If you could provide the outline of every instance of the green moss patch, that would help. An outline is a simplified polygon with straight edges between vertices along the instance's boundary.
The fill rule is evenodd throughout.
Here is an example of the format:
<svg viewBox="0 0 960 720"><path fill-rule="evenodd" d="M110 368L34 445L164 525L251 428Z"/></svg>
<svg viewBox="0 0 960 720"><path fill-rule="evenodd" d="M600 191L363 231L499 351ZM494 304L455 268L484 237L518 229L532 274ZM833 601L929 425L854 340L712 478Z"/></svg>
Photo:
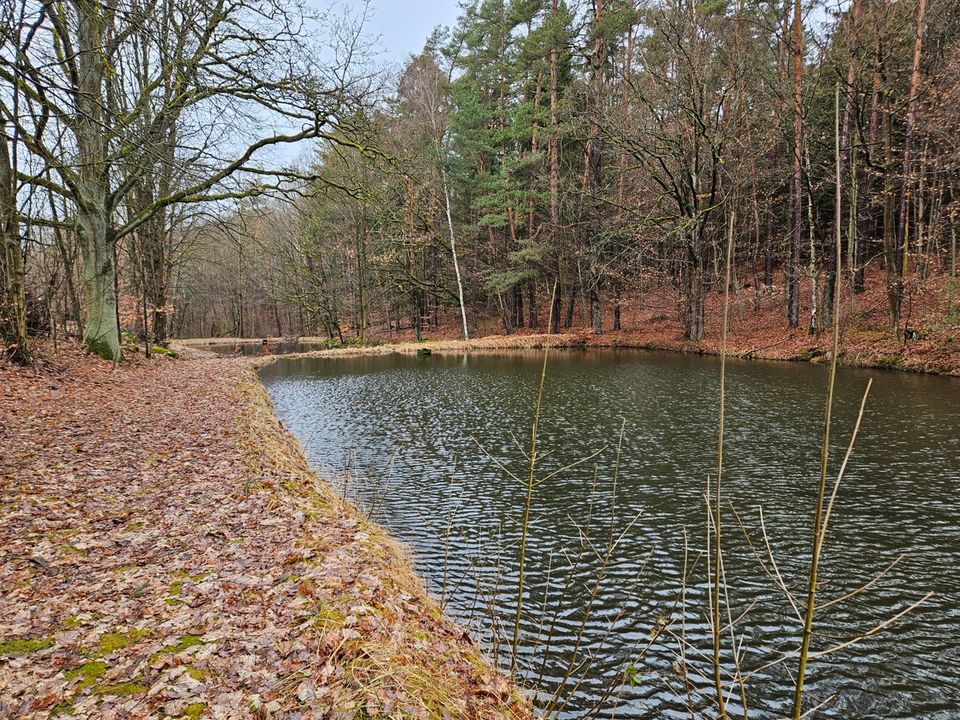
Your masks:
<svg viewBox="0 0 960 720"><path fill-rule="evenodd" d="M344 614L325 603L321 601L318 606L318 610L314 616L313 626L321 632L325 632L329 630L341 627L346 619Z"/></svg>
<svg viewBox="0 0 960 720"><path fill-rule="evenodd" d="M178 642L165 647L151 656L151 662L153 662L163 655L168 654L175 654L183 652L193 647L204 644L200 636L188 634L181 637Z"/></svg>
<svg viewBox="0 0 960 720"><path fill-rule="evenodd" d="M179 642L173 645L165 647L164 651L175 654L176 653L182 652L192 647L203 644L202 639L198 636L190 634L182 636Z"/></svg>
<svg viewBox="0 0 960 720"><path fill-rule="evenodd" d="M9 656L29 654L46 649L54 645L54 641L52 637L37 637L35 638L26 638L12 639L0 642L0 656Z"/></svg>
<svg viewBox="0 0 960 720"><path fill-rule="evenodd" d="M151 348L151 353L158 355L164 355L169 357L175 359L179 358L179 353L175 350L159 345L153 345Z"/></svg>
<svg viewBox="0 0 960 720"><path fill-rule="evenodd" d="M80 682L77 684L76 689L81 690L96 685L97 679L105 673L107 668L106 662L98 661L91 661L65 672L66 679L71 681L80 678Z"/></svg>
<svg viewBox="0 0 960 720"><path fill-rule="evenodd" d="M189 720L199 720L206 708L206 703L190 703L185 709L183 717Z"/></svg>
<svg viewBox="0 0 960 720"><path fill-rule="evenodd" d="M51 709L48 718L55 718L63 715L72 716L76 714L76 710L73 706L73 700L68 700L58 704Z"/></svg>
<svg viewBox="0 0 960 720"><path fill-rule="evenodd" d="M89 551L85 549L78 548L72 545L68 544L60 544L59 549L66 555L72 555L81 557L85 557L89 555Z"/></svg>
<svg viewBox="0 0 960 720"><path fill-rule="evenodd" d="M202 668L198 668L191 664L186 664L184 668L188 675L193 679L199 682L203 682L211 675L210 671Z"/></svg>
<svg viewBox="0 0 960 720"><path fill-rule="evenodd" d="M133 680L112 684L94 686L94 692L98 694L122 697L133 695L145 692L150 688L141 682L139 678Z"/></svg>
<svg viewBox="0 0 960 720"><path fill-rule="evenodd" d="M115 351L110 342L103 340L90 338L85 340L85 345L88 352L104 359L113 361L122 360L122 353L118 347Z"/></svg>
<svg viewBox="0 0 960 720"><path fill-rule="evenodd" d="M148 637L152 634L147 630L133 629L125 633L107 633L100 636L98 643L98 648L95 654L99 657L105 656L134 644L140 640Z"/></svg>

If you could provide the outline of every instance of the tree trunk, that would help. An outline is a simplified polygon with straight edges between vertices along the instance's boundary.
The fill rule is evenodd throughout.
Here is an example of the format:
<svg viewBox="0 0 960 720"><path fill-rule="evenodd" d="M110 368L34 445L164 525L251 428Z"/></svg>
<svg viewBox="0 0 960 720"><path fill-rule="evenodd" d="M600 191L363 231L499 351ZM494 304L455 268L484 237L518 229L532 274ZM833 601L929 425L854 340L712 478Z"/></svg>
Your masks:
<svg viewBox="0 0 960 720"><path fill-rule="evenodd" d="M528 283L528 325L531 329L535 329L539 327L538 314L538 308L536 298L537 284L535 280L530 280Z"/></svg>
<svg viewBox="0 0 960 720"><path fill-rule="evenodd" d="M461 318L463 339L468 341L469 335L463 286L457 251L453 220L452 221L451 203L448 180L445 168L441 168L441 178L444 197L447 226L451 251L457 285L458 300Z"/></svg>
<svg viewBox="0 0 960 720"><path fill-rule="evenodd" d="M575 308L577 292L577 283L575 282L571 284L570 294L564 324L564 328L571 328L573 323L573 319Z"/></svg>
<svg viewBox="0 0 960 720"><path fill-rule="evenodd" d="M552 299L550 319L550 325L549 332L555 334L559 333L560 325L560 318L562 302L562 289L557 278L554 283L554 289Z"/></svg>
<svg viewBox="0 0 960 720"><path fill-rule="evenodd" d="M850 189L848 234L850 250L848 263L851 274L852 291L857 294L865 291L865 269L863 264L864 244L861 240L861 224L859 219L860 211L860 202L859 181L856 148L852 148L850 154Z"/></svg>
<svg viewBox="0 0 960 720"><path fill-rule="evenodd" d="M3 349L14 362L25 364L30 360L27 332L23 258L20 243L16 196L16 182L7 146L5 128L0 124L0 243L2 267L2 293L0 297L0 337L5 345Z"/></svg>
<svg viewBox="0 0 960 720"><path fill-rule="evenodd" d="M613 295L614 299L613 308L613 319L612 330L616 332L622 330L621 315L621 307L622 303L621 290L621 284L619 279L614 281L613 288Z"/></svg>
<svg viewBox="0 0 960 720"><path fill-rule="evenodd" d="M624 128L629 127L631 109L628 90L631 82L634 29L632 23L628 29L623 65L621 92L621 120ZM626 195L626 180L627 154L625 148L620 151L618 162L618 202L616 214L617 225L614 252L619 258L622 251L623 226L624 214L627 202ZM616 332L621 330L621 314L623 270L616 273L612 282L613 306L613 317L612 330Z"/></svg>
<svg viewBox="0 0 960 720"><path fill-rule="evenodd" d="M896 235L895 218L895 172L893 166L892 133L892 121L890 108L886 107L884 111L883 126L883 137L885 165L883 211L883 240L890 327L895 333L899 331L899 325L903 293L903 278L901 273L900 250Z"/></svg>
<svg viewBox="0 0 960 720"><path fill-rule="evenodd" d="M106 39L103 24L105 14L99 3L85 0L76 4L79 17L77 35L77 74L75 130L80 171L80 199L77 216L84 253L84 280L88 319L83 341L88 351L110 360L121 360L120 335L118 316L115 241L111 226L111 212L108 206L109 184L106 143L103 130L105 109L104 90L106 83L106 57L102 49Z"/></svg>
<svg viewBox="0 0 960 720"><path fill-rule="evenodd" d="M845 178L850 177L849 217L847 244L847 269L853 279L857 272L857 232L856 217L857 213L856 194L856 175L852 128L856 72L859 47L859 27L862 14L862 0L853 0L850 17L848 57L846 79L844 90L844 105L841 134L841 184ZM824 306L826 318L829 303Z"/></svg>
<svg viewBox="0 0 960 720"><path fill-rule="evenodd" d="M86 211L81 208L77 216L84 252L84 269L83 273L87 310L87 319L84 337L84 344L88 351L107 359L115 361L121 359L120 332L117 311L116 267L115 250L107 213L96 209Z"/></svg>
<svg viewBox="0 0 960 720"><path fill-rule="evenodd" d="M553 283L555 291L553 300L549 332L555 334L559 332L561 298L559 290L560 266L560 253L558 239L559 217L559 159L558 138L559 134L558 111L558 50L555 40L550 53L550 115L549 154L550 236L550 251L553 259L554 271ZM558 0L551 0L551 18L555 20L558 14Z"/></svg>
<svg viewBox="0 0 960 720"><path fill-rule="evenodd" d="M602 153L599 147L602 135L602 107L605 78L604 71L608 50L607 42L601 27L604 20L605 3L601 0L594 0L593 31L595 35L593 52L591 58L591 75L590 79L592 92L588 138L584 150L584 170L582 188L581 208L586 207L588 218L586 223L581 222L581 226L586 228L590 236L586 241L589 247L589 286L587 293L589 299L592 330L598 336L602 331L602 311L600 294L604 279L603 264L600 256L602 249L600 242L600 202L597 196L602 186Z"/></svg>
<svg viewBox="0 0 960 720"><path fill-rule="evenodd" d="M765 246L764 263L764 284L768 287L773 286L774 272L773 232L774 234L773 219L772 212L768 212Z"/></svg>
<svg viewBox="0 0 960 720"><path fill-rule="evenodd" d="M865 170L862 187L857 186L857 230L858 242L855 251L859 255L855 263L857 269L854 275L854 292L859 293L865 290L865 274L863 259L867 254L867 238L876 236L878 227L875 213L871 207L877 177L885 166L886 160L878 160L878 155L882 150L881 127L881 114L883 110L885 52L882 33L878 31L874 41L874 58L870 108L867 132L867 140L863 148ZM886 12L886 0L882 0L878 5L878 12ZM879 27L879 19L873 22Z"/></svg>
<svg viewBox="0 0 960 720"><path fill-rule="evenodd" d="M952 315L956 308L957 286L956 260L957 240L957 235L955 219L951 211L949 218L950 234L950 294L949 311Z"/></svg>
<svg viewBox="0 0 960 720"><path fill-rule="evenodd" d="M809 270L811 282L811 302L808 332L812 334L818 333L821 326L821 321L818 317L819 307L818 303L819 281L819 273L817 263L816 227L813 206L813 195L808 188L807 199L809 245ZM810 175L810 161L808 150L805 155L808 179Z"/></svg>
<svg viewBox="0 0 960 720"><path fill-rule="evenodd" d="M802 242L802 227L803 205L802 145L803 117L802 113L803 27L801 4L800 0L793 0L792 50L793 70L793 113L794 117L792 199L792 223L790 249L787 264L787 313L789 327L795 328L799 325L800 305L800 250Z"/></svg>
<svg viewBox="0 0 960 720"><path fill-rule="evenodd" d="M692 341L701 341L704 336L704 278L705 268L703 255L697 249L697 244L692 237L687 244L686 282L683 312L684 317L685 337Z"/></svg>
<svg viewBox="0 0 960 720"><path fill-rule="evenodd" d="M513 327L518 328L522 328L524 324L523 311L523 301L522 286L518 284L512 288L513 308Z"/></svg>
<svg viewBox="0 0 960 720"><path fill-rule="evenodd" d="M590 292L590 311L592 328L592 332L596 335L602 334L602 308L599 293L595 286L592 286Z"/></svg>
<svg viewBox="0 0 960 720"><path fill-rule="evenodd" d="M497 298L501 314L501 317L504 330L504 334L509 335L512 333L512 327L510 313L503 300L503 295L501 292L497 292Z"/></svg>
<svg viewBox="0 0 960 720"><path fill-rule="evenodd" d="M357 273L357 305L358 319L357 336L362 344L365 339L366 313L364 287L366 283L365 274L365 242L367 230L366 206L362 205L362 216L356 239Z"/></svg>
<svg viewBox="0 0 960 720"><path fill-rule="evenodd" d="M837 272L836 261L833 253L825 253L824 255L827 260L826 276L823 288L822 297L821 327L827 327L831 325L832 321L832 301L835 291L835 285L837 281Z"/></svg>
<svg viewBox="0 0 960 720"><path fill-rule="evenodd" d="M899 215L897 225L897 259L899 266L901 303L903 290L903 281L906 276L909 255L908 248L908 224L909 220L908 199L908 188L911 184L912 166L912 148L916 114L917 97L920 78L920 65L922 50L926 5L926 0L918 0L915 20L913 56L909 87L903 155L898 205ZM899 307L893 325L897 330L899 323Z"/></svg>

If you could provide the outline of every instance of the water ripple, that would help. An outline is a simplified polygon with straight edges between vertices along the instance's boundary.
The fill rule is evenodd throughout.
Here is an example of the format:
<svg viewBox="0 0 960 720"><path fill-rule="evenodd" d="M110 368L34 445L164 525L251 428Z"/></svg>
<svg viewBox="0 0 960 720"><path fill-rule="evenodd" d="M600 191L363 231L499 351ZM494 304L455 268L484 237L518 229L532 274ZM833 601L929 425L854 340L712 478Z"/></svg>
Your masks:
<svg viewBox="0 0 960 720"><path fill-rule="evenodd" d="M719 367L715 359L632 352L599 351L551 355L540 433L540 478L605 447L595 460L556 476L536 489L532 512L518 665L544 706L559 687L561 717L578 717L597 705L609 716L676 719L708 707L711 686L703 554L705 477L713 471ZM299 437L313 466L326 476L343 478L350 496L413 548L419 569L451 615L474 625L483 641L507 663L518 579L516 558L524 487L500 468L522 477L542 354L517 353L469 356L387 356L277 362L262 373L281 420ZM840 494L824 558L822 602L843 596L903 554L898 566L866 592L819 615L815 651L862 633L931 590L935 599L901 621L894 629L811 664L809 702L828 700L818 717L859 719L956 718L960 700L960 503L955 489L960 478L960 383L949 379L844 369L839 376L833 458L843 453L867 377L876 379L856 451ZM725 490L744 527L727 511L726 579L733 612L745 637L745 669L764 668L796 644L800 627L789 603L760 568L749 543L761 550L760 507L779 568L795 593L804 588L826 380L824 367L733 362L729 363ZM778 718L789 710L793 666L784 662L756 672L748 685L749 718ZM607 558L603 547L629 527ZM619 468L615 451L624 427Z"/></svg>

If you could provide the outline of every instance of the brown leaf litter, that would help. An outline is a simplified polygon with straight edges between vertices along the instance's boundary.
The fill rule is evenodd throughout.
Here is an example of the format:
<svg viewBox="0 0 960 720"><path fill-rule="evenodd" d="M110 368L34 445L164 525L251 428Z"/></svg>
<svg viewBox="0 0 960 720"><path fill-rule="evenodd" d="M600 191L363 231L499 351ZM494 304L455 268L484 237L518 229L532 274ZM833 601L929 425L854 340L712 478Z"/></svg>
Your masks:
<svg viewBox="0 0 960 720"><path fill-rule="evenodd" d="M340 499L308 470L297 442L278 422L249 362L189 352L189 360L129 361L116 366L69 351L41 371L0 366L0 718L207 718L497 718L530 717L516 691L487 664L462 628L445 619L411 570L400 546Z"/></svg>

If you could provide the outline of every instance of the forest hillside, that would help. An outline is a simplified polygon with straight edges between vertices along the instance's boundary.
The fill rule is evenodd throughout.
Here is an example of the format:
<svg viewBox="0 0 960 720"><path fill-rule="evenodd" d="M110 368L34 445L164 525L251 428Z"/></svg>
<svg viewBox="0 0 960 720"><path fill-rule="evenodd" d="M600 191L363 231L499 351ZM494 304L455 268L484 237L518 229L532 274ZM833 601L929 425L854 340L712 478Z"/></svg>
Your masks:
<svg viewBox="0 0 960 720"><path fill-rule="evenodd" d="M484 0L466 5L456 27L438 30L400 67L381 67L364 39L363 14L304 17L278 1L270 14L237 3L230 18L207 14L206 0L140 9L120 3L106 13L80 2L56 11L42 3L5 5L0 206L4 208L1 327L10 354L26 358L29 335L82 336L91 352L117 358L122 330L162 346L172 337L318 336L339 342L541 331L643 335L652 344L698 343L719 333L713 306L722 294L725 241L731 233L737 311L731 327L753 348L787 332L798 350L830 323L832 288L841 284L850 340L884 358L911 353L910 342L933 344L932 369L957 366L952 346L957 323L956 248L960 154L957 108L960 97L960 11L947 0L762 3Z"/></svg>

